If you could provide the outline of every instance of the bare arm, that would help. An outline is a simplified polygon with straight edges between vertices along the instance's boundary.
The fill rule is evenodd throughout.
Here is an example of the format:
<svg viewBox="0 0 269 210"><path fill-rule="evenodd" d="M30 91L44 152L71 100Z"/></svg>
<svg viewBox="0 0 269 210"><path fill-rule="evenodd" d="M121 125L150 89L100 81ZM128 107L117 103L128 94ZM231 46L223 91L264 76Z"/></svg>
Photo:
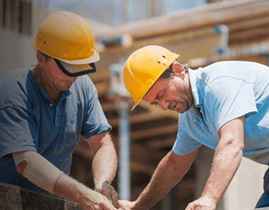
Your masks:
<svg viewBox="0 0 269 210"><path fill-rule="evenodd" d="M227 123L220 128L218 133L220 140L214 156L213 163L208 181L207 182L201 197L197 200L189 204L186 210L200 210L198 209L212 210L216 209L216 205L226 190L228 186L235 174L239 166L242 157L242 153L244 145L244 138L243 134L244 128L244 116L233 120Z"/></svg>
<svg viewBox="0 0 269 210"><path fill-rule="evenodd" d="M79 203L83 210L89 209L98 210L102 209L103 210L116 210L106 197L99 193L91 189L80 183L66 174L62 174L58 179L55 185L54 189L54 193L56 194L75 201Z"/></svg>
<svg viewBox="0 0 269 210"><path fill-rule="evenodd" d="M106 196L117 208L118 205L118 195L112 186L110 185L113 180L114 179L117 168L117 155L112 141L110 135L106 132L93 136L91 137L87 140L94 154L94 157L92 166L95 186L96 190L100 192Z"/></svg>
<svg viewBox="0 0 269 210"><path fill-rule="evenodd" d="M83 209L94 209L114 210L114 208L110 202L103 195L88 188L74 179L65 174L57 168L47 160L39 154L34 151L25 151L23 152L17 152L12 154L15 162L17 171L25 177L30 181L36 185L52 193L65 197L74 201L78 202Z"/></svg>
<svg viewBox="0 0 269 210"><path fill-rule="evenodd" d="M197 153L198 149L197 150L189 154L183 156L175 154L172 150L162 159L154 173L152 178L150 182L147 186L143 191L135 202L122 201L120 206L124 209L147 210L154 206L157 202L163 198L165 194L167 194L182 178L189 169Z"/></svg>

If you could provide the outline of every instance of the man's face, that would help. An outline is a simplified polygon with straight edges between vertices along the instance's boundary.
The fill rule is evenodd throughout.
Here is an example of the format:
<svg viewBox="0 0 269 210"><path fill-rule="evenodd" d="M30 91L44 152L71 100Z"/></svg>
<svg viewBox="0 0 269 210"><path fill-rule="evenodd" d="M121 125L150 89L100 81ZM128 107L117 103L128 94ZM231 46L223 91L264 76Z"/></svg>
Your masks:
<svg viewBox="0 0 269 210"><path fill-rule="evenodd" d="M76 79L78 77L70 77L64 74L57 65L53 58L48 58L46 61L45 65L43 66L45 71L44 72L44 76L46 79L46 85L58 91L64 91L68 90Z"/></svg>
<svg viewBox="0 0 269 210"><path fill-rule="evenodd" d="M192 104L192 100L188 93L185 83L180 77L176 76L172 76L171 78L163 79L161 78L157 80L157 81L148 93L144 96L143 100L153 105L159 105L163 110L167 110L168 109L176 111L179 113L183 113L188 110L189 110Z"/></svg>

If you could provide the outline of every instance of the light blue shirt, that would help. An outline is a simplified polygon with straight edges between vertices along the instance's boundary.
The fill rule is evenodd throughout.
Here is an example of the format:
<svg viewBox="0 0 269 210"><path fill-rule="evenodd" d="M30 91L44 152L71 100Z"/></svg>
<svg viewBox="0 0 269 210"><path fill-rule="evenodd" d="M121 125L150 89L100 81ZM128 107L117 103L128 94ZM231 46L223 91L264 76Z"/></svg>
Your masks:
<svg viewBox="0 0 269 210"><path fill-rule="evenodd" d="M97 134L111 129L103 112L100 104L95 86L87 75L78 77L68 91L62 92L60 99L57 104L50 100L47 95L38 85L30 69L23 69L10 72L0 81L0 169L0 181L30 189L40 191L44 191L34 185L22 176L17 173L11 153L22 151L36 151L52 163L58 168L69 175L73 152L78 143L80 136L82 136L86 139Z"/></svg>
<svg viewBox="0 0 269 210"><path fill-rule="evenodd" d="M176 154L183 155L191 152L203 145L215 150L219 142L218 130L226 123L241 116L245 116L244 127L244 145L243 155L253 160L263 164L269 165L269 69L267 66L252 62L230 61L222 61L197 70L189 70L190 83L195 105L189 110L179 116L179 127L176 141L172 149Z"/></svg>

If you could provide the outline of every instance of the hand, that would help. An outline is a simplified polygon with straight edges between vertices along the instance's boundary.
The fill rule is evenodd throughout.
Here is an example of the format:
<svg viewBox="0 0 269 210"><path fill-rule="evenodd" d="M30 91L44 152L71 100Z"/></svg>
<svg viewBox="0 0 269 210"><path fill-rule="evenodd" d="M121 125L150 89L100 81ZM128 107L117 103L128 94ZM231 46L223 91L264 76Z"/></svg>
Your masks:
<svg viewBox="0 0 269 210"><path fill-rule="evenodd" d="M96 192L97 191L103 194L114 206L114 207L118 208L119 206L118 202L119 196L117 192L115 190L112 185L111 186L108 182L104 182L101 187L96 188Z"/></svg>
<svg viewBox="0 0 269 210"><path fill-rule="evenodd" d="M200 197L200 198L188 204L187 208L184 210L214 210L216 209L216 205L217 203L214 199L207 197Z"/></svg>
<svg viewBox="0 0 269 210"><path fill-rule="evenodd" d="M116 210L112 204L109 201L106 197L99 193L92 190L90 192L86 194L80 199L79 204L82 208L84 210Z"/></svg>
<svg viewBox="0 0 269 210"><path fill-rule="evenodd" d="M119 203L120 208L118 209L123 210L134 210L135 204L135 202L128 201L126 200L120 200Z"/></svg>

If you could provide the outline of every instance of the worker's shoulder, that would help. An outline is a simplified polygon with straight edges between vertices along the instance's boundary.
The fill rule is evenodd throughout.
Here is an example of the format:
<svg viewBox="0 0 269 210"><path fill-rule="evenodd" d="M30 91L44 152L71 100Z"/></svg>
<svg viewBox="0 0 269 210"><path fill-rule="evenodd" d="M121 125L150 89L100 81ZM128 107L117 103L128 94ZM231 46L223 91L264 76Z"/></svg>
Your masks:
<svg viewBox="0 0 269 210"><path fill-rule="evenodd" d="M28 87L31 83L29 76L29 71L30 71L29 67L24 69L19 69L8 72L0 81L0 108L1 108L12 105L20 104L22 100L25 101L27 97L29 89L33 89L30 87Z"/></svg>
<svg viewBox="0 0 269 210"><path fill-rule="evenodd" d="M29 74L30 69L28 68L24 68L22 69L18 69L10 71L5 75L1 78L0 83L1 88L3 87L1 86L12 85L13 85L17 83L22 83L26 82L28 74Z"/></svg>
<svg viewBox="0 0 269 210"><path fill-rule="evenodd" d="M227 78L242 79L248 82L254 82L255 78L256 78L256 74L259 74L268 73L269 68L266 66L258 63L247 61L220 61L222 62L217 62L203 68L202 69L201 77L206 79L206 83L211 83L215 81L220 79Z"/></svg>
<svg viewBox="0 0 269 210"><path fill-rule="evenodd" d="M268 69L269 67L265 65L256 62L248 61L239 61L233 60L235 61L222 61L216 62L210 65L205 67L204 69L209 69L214 68L214 69L218 68L223 69L221 68L228 69L239 69L244 68L248 69L259 68L266 68Z"/></svg>

